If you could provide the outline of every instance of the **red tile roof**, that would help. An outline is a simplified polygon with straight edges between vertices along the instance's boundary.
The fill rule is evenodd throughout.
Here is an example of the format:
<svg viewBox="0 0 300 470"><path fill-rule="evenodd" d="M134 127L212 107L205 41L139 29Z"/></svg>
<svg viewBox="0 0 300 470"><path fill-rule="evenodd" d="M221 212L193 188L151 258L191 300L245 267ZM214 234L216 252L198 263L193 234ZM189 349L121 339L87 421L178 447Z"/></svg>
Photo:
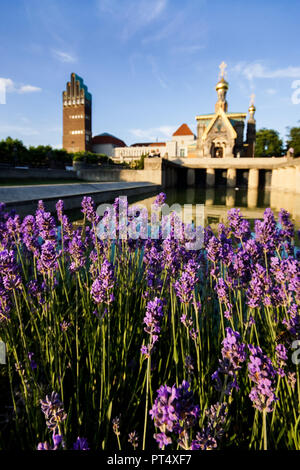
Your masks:
<svg viewBox="0 0 300 470"><path fill-rule="evenodd" d="M189 129L188 125L184 123L173 133L173 136L179 136L190 135L194 135L190 128Z"/></svg>
<svg viewBox="0 0 300 470"><path fill-rule="evenodd" d="M156 146L164 146L167 144L164 142L148 142L146 143L136 143L131 145L131 147L137 147L141 146L142 147L151 146L155 147Z"/></svg>
<svg viewBox="0 0 300 470"><path fill-rule="evenodd" d="M132 147L147 146L148 146L152 143L147 142L145 143L135 143L130 146Z"/></svg>

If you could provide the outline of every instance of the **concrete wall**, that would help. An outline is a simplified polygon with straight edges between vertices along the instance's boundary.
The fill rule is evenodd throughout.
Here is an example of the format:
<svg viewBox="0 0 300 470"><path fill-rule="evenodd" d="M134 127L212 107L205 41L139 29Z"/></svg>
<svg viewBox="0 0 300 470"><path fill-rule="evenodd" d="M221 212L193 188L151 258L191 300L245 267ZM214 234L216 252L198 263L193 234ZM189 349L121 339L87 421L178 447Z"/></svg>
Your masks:
<svg viewBox="0 0 300 470"><path fill-rule="evenodd" d="M263 169L272 169L281 165L291 164L289 160L285 157L279 158L222 158L183 158L185 159L178 158L174 158L170 157L169 160L174 163L185 167L196 168L202 168L229 169L227 168L244 169L256 168Z"/></svg>
<svg viewBox="0 0 300 470"><path fill-rule="evenodd" d="M123 170L112 168L113 169L105 168L97 170L91 169L77 170L77 177L85 181L95 182L148 182L166 187L171 187L177 184L179 170L181 172L180 167L168 162L168 160L161 158L146 158L144 161L144 170L137 170L123 169Z"/></svg>
<svg viewBox="0 0 300 470"><path fill-rule="evenodd" d="M291 166L277 168L272 170L271 186L272 190L288 192L294 192L300 195L300 165L295 163L295 165Z"/></svg>
<svg viewBox="0 0 300 470"><path fill-rule="evenodd" d="M0 168L0 180L15 179L22 179L20 180L30 179L76 179L76 173L73 171L61 170L57 169L39 168L24 169L10 168Z"/></svg>
<svg viewBox="0 0 300 470"><path fill-rule="evenodd" d="M113 169L108 168L96 170L92 169L77 170L77 177L85 181L108 182L150 182L156 184L162 184L162 158L154 158L152 159L145 159L144 166L144 170L119 169L111 168Z"/></svg>

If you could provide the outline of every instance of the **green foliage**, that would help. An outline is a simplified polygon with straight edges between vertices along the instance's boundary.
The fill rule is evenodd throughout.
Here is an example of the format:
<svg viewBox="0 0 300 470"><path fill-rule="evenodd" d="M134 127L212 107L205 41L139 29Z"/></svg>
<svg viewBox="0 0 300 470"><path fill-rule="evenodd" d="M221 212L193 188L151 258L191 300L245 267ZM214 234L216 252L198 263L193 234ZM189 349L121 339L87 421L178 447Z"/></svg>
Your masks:
<svg viewBox="0 0 300 470"><path fill-rule="evenodd" d="M257 131L256 136L255 157L278 157L284 155L283 143L279 136L278 132L272 129L263 128Z"/></svg>
<svg viewBox="0 0 300 470"><path fill-rule="evenodd" d="M74 154L73 155L73 162L85 162L86 157L85 156L85 152L78 152Z"/></svg>
<svg viewBox="0 0 300 470"><path fill-rule="evenodd" d="M140 169L138 170L144 169L144 161L147 155L143 154L138 161L133 162L132 167L135 169Z"/></svg>
<svg viewBox="0 0 300 470"><path fill-rule="evenodd" d="M0 141L0 163L33 167L51 167L55 168L59 167L64 168L66 164L72 166L72 162L84 162L87 164L111 164L111 160L106 154L97 154L90 152L82 152L70 153L63 149L55 149L48 145L31 146L27 149L21 140L10 138L12 137L7 137L7 139Z"/></svg>
<svg viewBox="0 0 300 470"><path fill-rule="evenodd" d="M12 137L8 137L4 140L0 141L0 163L5 163L15 165L24 165L32 167L45 167L70 165L72 161L71 155L64 149L54 149L49 145L31 146L27 149L21 140L10 138Z"/></svg>
<svg viewBox="0 0 300 470"><path fill-rule="evenodd" d="M13 139L10 137L8 137L4 140L0 141L0 163L10 163L15 164L19 162L19 158L21 163L26 158L28 151L26 147L24 146L22 141L17 139Z"/></svg>
<svg viewBox="0 0 300 470"><path fill-rule="evenodd" d="M98 164L110 163L110 158L105 154L98 154L90 152L86 152L82 151L81 152L77 152L73 154L73 162L83 162L87 164L87 165L92 164Z"/></svg>
<svg viewBox="0 0 300 470"><path fill-rule="evenodd" d="M287 149L292 148L294 149L294 156L296 157L300 156L300 127L293 127L289 129L289 133L287 137Z"/></svg>

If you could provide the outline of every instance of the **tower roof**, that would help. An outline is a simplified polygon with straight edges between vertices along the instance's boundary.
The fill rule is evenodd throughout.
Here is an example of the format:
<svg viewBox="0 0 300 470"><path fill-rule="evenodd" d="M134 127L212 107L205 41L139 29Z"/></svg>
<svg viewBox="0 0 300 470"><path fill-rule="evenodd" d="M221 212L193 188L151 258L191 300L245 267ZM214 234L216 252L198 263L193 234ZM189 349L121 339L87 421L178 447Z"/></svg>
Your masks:
<svg viewBox="0 0 300 470"><path fill-rule="evenodd" d="M108 133L102 133L102 134L94 136L93 136L92 140L92 144L110 144L122 147L126 146L125 142L118 138Z"/></svg>
<svg viewBox="0 0 300 470"><path fill-rule="evenodd" d="M173 134L173 136L181 136L190 135L194 135L190 128L189 128L187 124L183 123Z"/></svg>
<svg viewBox="0 0 300 470"><path fill-rule="evenodd" d="M217 84L216 86L216 90L221 89L225 89L227 90L229 86L227 81L223 78L225 77L221 77L221 78Z"/></svg>

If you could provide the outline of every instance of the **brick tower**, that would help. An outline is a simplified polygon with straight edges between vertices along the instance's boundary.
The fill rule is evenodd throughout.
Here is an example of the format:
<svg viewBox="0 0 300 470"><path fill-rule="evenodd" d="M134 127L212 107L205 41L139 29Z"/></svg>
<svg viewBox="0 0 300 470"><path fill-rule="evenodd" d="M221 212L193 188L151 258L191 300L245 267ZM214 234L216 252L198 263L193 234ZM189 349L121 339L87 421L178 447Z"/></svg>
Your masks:
<svg viewBox="0 0 300 470"><path fill-rule="evenodd" d="M66 91L63 91L63 148L69 152L88 151L92 151L92 97L83 81L83 79L74 73L72 73L70 82L67 82Z"/></svg>

